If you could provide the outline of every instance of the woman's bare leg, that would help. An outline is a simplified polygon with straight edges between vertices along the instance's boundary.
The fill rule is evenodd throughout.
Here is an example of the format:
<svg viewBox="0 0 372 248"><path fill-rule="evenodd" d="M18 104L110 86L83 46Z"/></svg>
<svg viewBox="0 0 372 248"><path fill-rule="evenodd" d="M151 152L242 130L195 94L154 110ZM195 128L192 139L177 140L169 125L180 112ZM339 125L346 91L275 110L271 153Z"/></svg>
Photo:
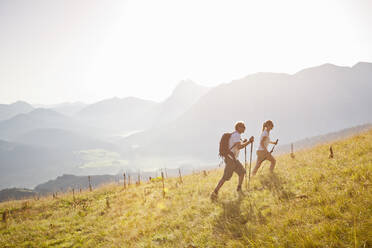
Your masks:
<svg viewBox="0 0 372 248"><path fill-rule="evenodd" d="M273 172L274 169L276 164L276 159L270 154L267 159L271 162L270 168L270 172Z"/></svg>
<svg viewBox="0 0 372 248"><path fill-rule="evenodd" d="M253 170L252 175L253 176L255 176L262 163L264 160L260 160L258 161L257 161L256 165Z"/></svg>

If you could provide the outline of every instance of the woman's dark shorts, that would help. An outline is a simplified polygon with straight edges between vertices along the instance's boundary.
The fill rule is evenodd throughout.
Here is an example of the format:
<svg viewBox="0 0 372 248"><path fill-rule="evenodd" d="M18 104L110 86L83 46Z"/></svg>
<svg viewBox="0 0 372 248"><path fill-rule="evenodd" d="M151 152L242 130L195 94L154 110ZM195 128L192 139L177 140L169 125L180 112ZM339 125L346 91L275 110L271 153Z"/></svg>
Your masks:
<svg viewBox="0 0 372 248"><path fill-rule="evenodd" d="M226 157L225 160L225 167L223 177L226 181L230 180L233 174L233 172L236 172L240 177L240 175L244 175L246 173L244 168L242 164L241 164L239 160L234 160L228 157Z"/></svg>

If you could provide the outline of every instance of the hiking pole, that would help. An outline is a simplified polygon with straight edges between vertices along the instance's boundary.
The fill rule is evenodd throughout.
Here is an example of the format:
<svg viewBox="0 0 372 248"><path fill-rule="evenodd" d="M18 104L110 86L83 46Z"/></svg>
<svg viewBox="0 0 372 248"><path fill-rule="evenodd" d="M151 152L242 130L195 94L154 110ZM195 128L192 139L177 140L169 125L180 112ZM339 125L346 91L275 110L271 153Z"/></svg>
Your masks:
<svg viewBox="0 0 372 248"><path fill-rule="evenodd" d="M251 175L251 168L252 160L253 146L253 142L251 143L250 154L250 158L249 173L249 179L247 189L248 189L250 181Z"/></svg>
<svg viewBox="0 0 372 248"><path fill-rule="evenodd" d="M246 146L244 147L245 151L244 149L245 159L245 171L247 171L247 150ZM246 189L248 189L248 186L247 177L245 178L246 180L245 179L246 182Z"/></svg>
<svg viewBox="0 0 372 248"><path fill-rule="evenodd" d="M244 154L245 160L244 158L245 162L244 164L245 166L245 173L247 170L247 149L245 145L244 150ZM246 184L245 182L246 186L246 189L248 189L248 186L247 177L245 177L245 180ZM241 138L242 143L243 142L247 142L247 139L242 140Z"/></svg>
<svg viewBox="0 0 372 248"><path fill-rule="evenodd" d="M274 150L274 149L278 142L278 138L276 141L276 142L272 148L270 152L270 155Z"/></svg>

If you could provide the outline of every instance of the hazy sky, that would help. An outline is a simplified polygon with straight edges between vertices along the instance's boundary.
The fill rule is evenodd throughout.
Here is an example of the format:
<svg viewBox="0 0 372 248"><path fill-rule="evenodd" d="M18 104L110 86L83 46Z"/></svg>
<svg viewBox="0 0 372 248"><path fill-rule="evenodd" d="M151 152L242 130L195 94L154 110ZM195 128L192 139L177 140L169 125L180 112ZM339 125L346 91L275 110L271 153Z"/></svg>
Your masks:
<svg viewBox="0 0 372 248"><path fill-rule="evenodd" d="M211 86L230 81L258 71L268 71L293 73L303 68L328 63L351 66L359 61L372 61L372 1L366 0L310 0L306 1L292 0L244 0L240 1L198 0L156 0L100 0L0 0L0 104L23 100L33 103L55 103L67 101L83 101L88 103L111 97L135 96L155 100L163 100L181 79L189 79L204 85Z"/></svg>

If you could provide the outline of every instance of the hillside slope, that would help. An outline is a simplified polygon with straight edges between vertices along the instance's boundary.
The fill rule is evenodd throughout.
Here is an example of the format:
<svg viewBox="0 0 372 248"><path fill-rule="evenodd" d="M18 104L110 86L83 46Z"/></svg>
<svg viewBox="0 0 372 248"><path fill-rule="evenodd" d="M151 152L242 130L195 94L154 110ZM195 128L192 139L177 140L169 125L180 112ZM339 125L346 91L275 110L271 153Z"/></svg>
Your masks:
<svg viewBox="0 0 372 248"><path fill-rule="evenodd" d="M7 222L2 221L0 225L0 247L43 247L47 246L70 247L372 247L372 130L354 137L332 143L336 158L328 159L328 144L297 152L294 160L288 155L279 156L275 173L270 175L266 164L256 177L252 179L249 192L239 197L235 191L237 175L221 189L218 203L211 203L209 196L222 174L222 169L211 170L206 177L202 173L183 177L183 184L178 183L178 178L165 179L165 199L163 199L161 182L147 183L123 189L122 185L107 185L89 192L59 195L57 199L43 198L39 200L15 201L0 204L0 213L7 211L8 215Z"/></svg>

